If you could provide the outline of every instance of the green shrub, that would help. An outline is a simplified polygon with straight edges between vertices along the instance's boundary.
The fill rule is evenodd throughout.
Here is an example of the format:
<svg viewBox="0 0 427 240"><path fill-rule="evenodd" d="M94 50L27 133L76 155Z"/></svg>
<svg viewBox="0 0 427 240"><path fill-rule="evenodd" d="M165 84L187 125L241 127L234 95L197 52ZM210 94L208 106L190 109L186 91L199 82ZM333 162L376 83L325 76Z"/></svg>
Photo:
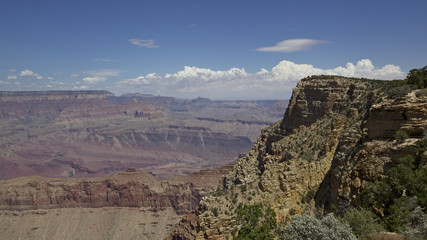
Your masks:
<svg viewBox="0 0 427 240"><path fill-rule="evenodd" d="M396 130L395 137L395 138L398 143L402 143L403 142L409 137L406 131L402 130L398 130L397 132Z"/></svg>
<svg viewBox="0 0 427 240"><path fill-rule="evenodd" d="M386 226L389 231L402 232L406 230L415 228L416 226L412 220L412 212L418 208L425 212L427 208L427 163L422 160L423 155L427 148L427 139L425 138L416 142L416 146L413 150L415 157L409 155L400 159L398 163L387 171L385 179L371 183L366 184L359 197L361 203L364 208L369 209L381 218L382 223Z"/></svg>
<svg viewBox="0 0 427 240"><path fill-rule="evenodd" d="M352 232L350 228L347 223L343 223L338 220L332 216L327 216L320 220L315 218L310 217L306 215L292 217L291 221L289 226L284 228L285 229L280 230L280 234L279 239L288 240L328 240L326 239L335 240L357 240L356 236Z"/></svg>
<svg viewBox="0 0 427 240"><path fill-rule="evenodd" d="M214 207L212 210L213 215L216 217L218 217L219 213L218 208Z"/></svg>
<svg viewBox="0 0 427 240"><path fill-rule="evenodd" d="M238 236L233 239L238 240L248 240L252 239L267 240L274 240L274 233L277 227L276 218L275 212L271 208L266 209L260 204L255 204L253 205L246 205L239 209L237 215L237 220L242 226L238 232Z"/></svg>
<svg viewBox="0 0 427 240"><path fill-rule="evenodd" d="M408 74L405 80L398 80L390 81L383 87L383 91L388 97L393 99L402 97L406 95L413 90L418 89L427 88L427 66L419 69L412 69ZM423 92L420 93L423 94Z"/></svg>
<svg viewBox="0 0 427 240"><path fill-rule="evenodd" d="M400 81L402 85L395 87L390 87L390 88L386 90L386 95L387 93L388 97L392 99L401 98L405 96L410 92L416 88L412 86L404 83L404 81Z"/></svg>
<svg viewBox="0 0 427 240"><path fill-rule="evenodd" d="M427 66L424 67L419 69L411 69L407 76L406 81L409 84L416 85L418 89L419 88L423 88L427 87Z"/></svg>
<svg viewBox="0 0 427 240"><path fill-rule="evenodd" d="M310 203L310 202L314 197L316 193L316 191L312 189L310 190L309 190L305 196L301 199L301 203Z"/></svg>
<svg viewBox="0 0 427 240"><path fill-rule="evenodd" d="M347 222L351 228L354 235L362 240L368 240L372 239L375 235L383 230L383 227L379 223L377 217L371 212L367 210L362 208L358 209L354 208L350 208L344 215L340 220Z"/></svg>

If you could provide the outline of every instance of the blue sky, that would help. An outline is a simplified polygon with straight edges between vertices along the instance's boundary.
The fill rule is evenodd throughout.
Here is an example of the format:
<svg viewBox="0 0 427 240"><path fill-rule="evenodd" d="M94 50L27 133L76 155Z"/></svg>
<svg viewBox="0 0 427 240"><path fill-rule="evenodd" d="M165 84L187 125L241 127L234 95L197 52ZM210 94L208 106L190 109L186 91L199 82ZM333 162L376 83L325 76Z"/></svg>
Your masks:
<svg viewBox="0 0 427 240"><path fill-rule="evenodd" d="M129 92L151 93L185 98L206 97L214 99L252 99L289 98L293 87L300 78L315 74L332 74L383 79L402 79L409 70L427 65L427 0L385 1L278 1L274 0L254 1L191 0L151 1L123 1L3 0L0 5L0 90L53 90L106 89L118 95Z"/></svg>

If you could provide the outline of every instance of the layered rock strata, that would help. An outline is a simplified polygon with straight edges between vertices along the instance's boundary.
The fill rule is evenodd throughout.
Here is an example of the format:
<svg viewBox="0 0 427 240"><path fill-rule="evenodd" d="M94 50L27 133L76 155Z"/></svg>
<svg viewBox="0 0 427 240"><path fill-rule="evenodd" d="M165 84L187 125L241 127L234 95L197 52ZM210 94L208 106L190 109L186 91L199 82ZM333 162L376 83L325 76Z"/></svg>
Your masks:
<svg viewBox="0 0 427 240"><path fill-rule="evenodd" d="M240 154L245 153L250 149L262 128L279 119L285 108L287 101L280 100L262 101L211 101L207 99L188 100L157 96L128 95L118 98L105 91L56 91L0 92L0 179L9 179L22 176L67 177L96 177L108 175L134 166L144 172L152 172L159 181L178 175L187 174L202 169L220 166L236 160Z"/></svg>
<svg viewBox="0 0 427 240"><path fill-rule="evenodd" d="M361 79L354 79L332 76L315 76L301 80L293 91L293 95L283 120L265 129L250 152L242 158L223 180L217 191L201 201L196 228L194 219L190 224L181 223L181 228L175 229L172 239L227 239L236 234L239 228L236 218L237 209L245 204L261 203L275 211L279 221L288 221L295 214L324 215L335 205L339 211L358 203L357 195L366 183L381 178L384 173L400 157L411 153L411 146L427 129L426 119L427 110L426 97L414 93L403 99L390 100L382 96L380 89L384 82ZM393 135L398 129L408 132L409 138L398 144Z"/></svg>
<svg viewBox="0 0 427 240"><path fill-rule="evenodd" d="M140 172L133 168L111 176L92 178L67 178L24 177L8 180L0 181L0 210L27 210L38 209L71 208L126 207L144 208L153 211L161 211L171 207L178 215L186 213L196 208L201 198L213 190L221 177L229 171L232 165L227 165L220 168L203 170L189 175L176 177L162 182L157 181L152 174Z"/></svg>

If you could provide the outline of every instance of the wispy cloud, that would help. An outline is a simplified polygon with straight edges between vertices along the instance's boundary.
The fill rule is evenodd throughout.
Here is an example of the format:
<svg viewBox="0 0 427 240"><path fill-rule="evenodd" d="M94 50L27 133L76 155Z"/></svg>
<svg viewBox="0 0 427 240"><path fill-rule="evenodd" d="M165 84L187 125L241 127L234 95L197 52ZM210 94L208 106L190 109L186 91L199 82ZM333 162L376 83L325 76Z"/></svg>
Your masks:
<svg viewBox="0 0 427 240"><path fill-rule="evenodd" d="M99 82L103 82L107 80L108 78L117 76L122 72L124 72L122 70L114 69L102 69L98 70L95 70L87 71L83 74L88 75L82 79L85 84L87 84L93 85Z"/></svg>
<svg viewBox="0 0 427 240"><path fill-rule="evenodd" d="M293 52L308 50L311 47L315 45L324 43L328 43L328 41L321 40L307 39L289 39L278 43L274 46L267 47L263 47L256 49L257 51L266 52L282 52L286 53Z"/></svg>
<svg viewBox="0 0 427 240"><path fill-rule="evenodd" d="M141 47L150 48L157 48L160 46L155 44L155 40L151 39L146 40L142 39L132 38L134 39L129 39L129 42L133 44Z"/></svg>
<svg viewBox="0 0 427 240"><path fill-rule="evenodd" d="M10 75L6 78L9 80L17 79L17 76L15 75Z"/></svg>
<svg viewBox="0 0 427 240"><path fill-rule="evenodd" d="M118 61L108 58L95 58L94 61L99 62L116 62Z"/></svg>
<svg viewBox="0 0 427 240"><path fill-rule="evenodd" d="M220 71L216 71L209 69L185 66L183 70L173 74L163 74L152 73L134 78L118 82L114 91L119 94L130 92L140 92L172 96L186 98L193 98L201 96L217 99L222 97L222 99L231 97L244 99L287 98L291 90L300 79L308 76L325 74L330 75L338 75L352 77L361 77L377 79L402 79L405 75L401 70L399 66L389 65L379 68L375 67L369 59L364 59L359 61L355 64L351 63L347 63L345 67L340 66L333 69L322 69L306 64L299 64L289 61L282 61L270 70L263 69L256 73L248 73L242 68L232 68L228 70Z"/></svg>

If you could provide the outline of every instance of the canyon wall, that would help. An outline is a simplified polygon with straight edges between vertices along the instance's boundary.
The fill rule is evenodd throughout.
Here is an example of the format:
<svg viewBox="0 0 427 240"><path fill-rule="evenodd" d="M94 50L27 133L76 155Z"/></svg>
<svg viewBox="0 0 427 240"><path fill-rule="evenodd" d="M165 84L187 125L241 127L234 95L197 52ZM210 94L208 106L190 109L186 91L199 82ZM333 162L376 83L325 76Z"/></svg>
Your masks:
<svg viewBox="0 0 427 240"><path fill-rule="evenodd" d="M282 120L263 131L257 142L249 153L240 160L223 180L216 192L202 199L198 212L193 212L174 229L171 239L225 239L235 236L240 226L236 218L236 212L242 205L260 203L274 210L278 221L288 222L295 215L306 214L320 216L333 210L341 212L350 206L357 206L359 194L366 184L382 178L386 170L393 166L399 158L412 153L415 141L423 137L427 129L427 97L413 92L404 98L388 100L381 90L385 82L330 76L314 76L300 80L294 91L288 108ZM408 133L408 138L398 143L394 137L397 130L402 130Z"/></svg>
<svg viewBox="0 0 427 240"><path fill-rule="evenodd" d="M117 97L106 91L49 91L47 92L0 92L0 175L0 179L9 179L14 177L35 175L47 177L94 177L103 176L134 167L146 172L152 172L157 179L166 179L172 176L187 174L201 169L224 165L236 160L240 154L248 152L262 128L282 117L287 102L282 100L260 101L211 101L207 99L184 100L158 96L145 96L134 94Z"/></svg>

